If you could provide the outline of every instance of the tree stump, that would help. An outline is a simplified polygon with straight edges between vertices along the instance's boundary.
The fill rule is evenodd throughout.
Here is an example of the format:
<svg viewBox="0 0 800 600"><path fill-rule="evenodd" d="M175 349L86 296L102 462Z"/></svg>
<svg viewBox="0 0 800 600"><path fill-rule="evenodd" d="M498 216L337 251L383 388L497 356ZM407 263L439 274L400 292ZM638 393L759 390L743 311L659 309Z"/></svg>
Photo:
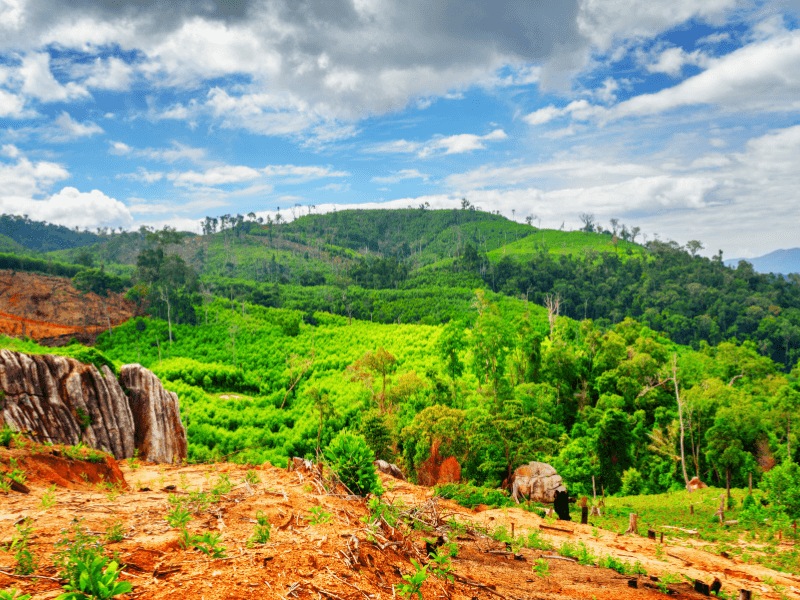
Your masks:
<svg viewBox="0 0 800 600"><path fill-rule="evenodd" d="M588 524L588 522L589 510L587 506L583 506L582 508L581 506L581 524Z"/></svg>
<svg viewBox="0 0 800 600"><path fill-rule="evenodd" d="M655 530L649 529L648 530L647 535L648 533L648 538L655 541L656 539L656 534Z"/></svg>
<svg viewBox="0 0 800 600"><path fill-rule="evenodd" d="M638 514L634 513L629 513L629 526L625 533L626 534L632 533L635 534L637 533Z"/></svg>
<svg viewBox="0 0 800 600"><path fill-rule="evenodd" d="M741 589L739 593L739 600L751 600L752 598L752 594L750 590Z"/></svg>

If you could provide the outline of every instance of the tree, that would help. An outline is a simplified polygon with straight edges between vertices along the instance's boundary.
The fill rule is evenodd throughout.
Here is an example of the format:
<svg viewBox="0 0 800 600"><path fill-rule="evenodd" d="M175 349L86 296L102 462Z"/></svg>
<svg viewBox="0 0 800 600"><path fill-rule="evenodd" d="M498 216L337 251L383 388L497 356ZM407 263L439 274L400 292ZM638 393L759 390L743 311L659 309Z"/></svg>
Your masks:
<svg viewBox="0 0 800 600"><path fill-rule="evenodd" d="M619 222L617 218L613 218L609 220L612 227L612 233L615 237L617 233L617 229Z"/></svg>
<svg viewBox="0 0 800 600"><path fill-rule="evenodd" d="M704 247L700 241L696 240L691 240L686 243L686 247L694 258L698 251L704 249Z"/></svg>
<svg viewBox="0 0 800 600"><path fill-rule="evenodd" d="M786 438L787 460L791 462L791 442L792 432L791 428L793 415L800 415L800 383L796 382L782 386L773 400L773 406L775 411L779 418L785 419L786 425Z"/></svg>
<svg viewBox="0 0 800 600"><path fill-rule="evenodd" d="M461 377L464 371L464 364L460 357L459 353L464 349L465 340L463 323L452 321L444 327L437 343L437 349L440 355L444 359L447 373L451 381L452 396L455 400L455 383L457 378Z"/></svg>
<svg viewBox="0 0 800 600"><path fill-rule="evenodd" d="M635 243L635 239L637 236L641 231L640 227L636 226L632 228L631 227L630 238L631 243Z"/></svg>
<svg viewBox="0 0 800 600"><path fill-rule="evenodd" d="M631 425L626 414L616 408L612 408L605 411L597 427L596 450L601 477L605 484L607 491L614 493L621 488L621 474L632 466L631 445L633 437Z"/></svg>
<svg viewBox="0 0 800 600"><path fill-rule="evenodd" d="M387 411L386 399L387 377L396 370L397 359L381 346L377 350L368 352L353 364L347 367L347 371L350 375L351 381L360 381L370 392L371 397L377 404L382 413ZM379 394L374 388L373 381L374 373L381 377L381 390Z"/></svg>
<svg viewBox="0 0 800 600"><path fill-rule="evenodd" d="M584 225L581 231L589 232L593 232L595 229L595 215L590 213L580 213L579 218Z"/></svg>
<svg viewBox="0 0 800 600"><path fill-rule="evenodd" d="M336 412L330 397L329 391L325 389L320 390L314 386L307 391L307 395L311 398L318 415L319 421L316 453L318 460L321 455L320 447L321 438L321 434L324 422L329 418L335 416Z"/></svg>
<svg viewBox="0 0 800 600"><path fill-rule="evenodd" d="M748 455L743 448L752 447L763 431L759 409L751 403L739 403L725 407L719 409L714 420L714 425L707 431L706 436L708 450L706 454L710 461L725 472L727 496L730 500L731 480L734 470L745 463Z"/></svg>

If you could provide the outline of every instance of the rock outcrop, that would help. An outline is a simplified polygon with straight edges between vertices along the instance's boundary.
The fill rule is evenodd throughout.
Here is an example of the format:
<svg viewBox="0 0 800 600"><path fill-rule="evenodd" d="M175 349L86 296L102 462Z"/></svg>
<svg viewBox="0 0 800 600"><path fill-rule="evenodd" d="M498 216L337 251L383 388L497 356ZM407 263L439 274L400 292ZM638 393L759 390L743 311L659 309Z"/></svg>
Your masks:
<svg viewBox="0 0 800 600"><path fill-rule="evenodd" d="M113 372L105 365L100 372L94 365L88 365L71 358L49 355L28 355L4 349L0 351L0 385L5 393L0 419L18 431L27 431L35 441L75 445L81 442L91 447L105 451L120 459L134 455L134 421L128 401Z"/></svg>
<svg viewBox="0 0 800 600"><path fill-rule="evenodd" d="M130 409L134 420L135 443L141 457L149 461L165 463L177 463L187 457L188 445L185 428L180 417L179 403L177 394L166 391L158 378L154 373L138 364L128 364L121 367L120 382L128 391Z"/></svg>
<svg viewBox="0 0 800 600"><path fill-rule="evenodd" d="M550 464L535 461L518 467L511 478L512 496L517 503L524 497L536 502L549 503L555 503L557 492L563 492L566 498L566 490L561 477Z"/></svg>
<svg viewBox="0 0 800 600"><path fill-rule="evenodd" d="M0 353L0 387L4 393L0 403L0 421L38 441L74 445L81 444L107 452L118 459L130 458L137 449L141 459L156 462L177 462L187 457L186 431L181 422L177 395L166 391L153 373L137 364L122 366L122 387L110 368L104 365L100 371L96 366L65 357L50 355L30 355L3 349Z"/></svg>
<svg viewBox="0 0 800 600"><path fill-rule="evenodd" d="M384 460L379 459L374 461L374 465L378 471L391 476L397 479L405 481L405 477L403 476L402 472L396 464L390 463Z"/></svg>

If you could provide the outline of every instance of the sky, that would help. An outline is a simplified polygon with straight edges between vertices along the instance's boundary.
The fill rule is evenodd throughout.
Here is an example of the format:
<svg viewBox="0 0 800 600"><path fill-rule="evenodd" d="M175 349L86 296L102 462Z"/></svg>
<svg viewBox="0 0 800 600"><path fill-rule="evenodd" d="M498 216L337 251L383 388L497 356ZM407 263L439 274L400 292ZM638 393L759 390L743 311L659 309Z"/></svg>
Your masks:
<svg viewBox="0 0 800 600"><path fill-rule="evenodd" d="M73 227L138 229L142 225L200 231L200 219L226 214L295 216L353 208L458 207L463 197L479 208L547 228L578 229L585 212L610 229L609 220L641 228L648 240L702 241L702 254L747 258L800 244L800 0L755 3L744 0L175 0L0 0L0 211Z"/></svg>

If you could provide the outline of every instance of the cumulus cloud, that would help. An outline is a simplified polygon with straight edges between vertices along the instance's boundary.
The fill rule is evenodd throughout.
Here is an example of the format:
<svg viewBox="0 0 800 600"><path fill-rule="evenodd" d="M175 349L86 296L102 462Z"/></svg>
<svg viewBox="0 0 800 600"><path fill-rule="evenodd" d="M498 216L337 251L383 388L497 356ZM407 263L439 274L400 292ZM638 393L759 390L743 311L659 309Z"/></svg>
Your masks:
<svg viewBox="0 0 800 600"><path fill-rule="evenodd" d="M645 64L645 68L652 73L664 73L673 77L679 76L685 65L695 65L703 67L707 66L709 62L709 57L699 50L689 53L682 48L678 47L670 47L659 52L653 59Z"/></svg>
<svg viewBox="0 0 800 600"><path fill-rule="evenodd" d="M64 86L54 78L50 69L50 54L45 52L33 52L24 57L18 71L18 75L22 80L21 92L25 95L32 97L44 102L66 101L89 96L88 90L74 82L69 82Z"/></svg>
<svg viewBox="0 0 800 600"><path fill-rule="evenodd" d="M423 181L427 181L429 177L428 175L420 172L416 169L404 169L392 173L391 175L378 177L378 176L372 178L371 181L376 183L387 184L393 184L408 179L422 179Z"/></svg>
<svg viewBox="0 0 800 600"><path fill-rule="evenodd" d="M118 141L109 141L110 146L108 152L113 155L123 156L130 153L133 149L132 147L122 142Z"/></svg>
<svg viewBox="0 0 800 600"><path fill-rule="evenodd" d="M134 68L121 59L113 56L103 60L97 57L89 69L81 69L73 73L79 76L83 74L87 75L82 84L89 88L118 91L125 91L129 89L133 78Z"/></svg>
<svg viewBox="0 0 800 600"><path fill-rule="evenodd" d="M436 136L425 142L415 142L404 140L395 140L371 145L363 151L370 153L416 153L420 158L441 154L459 154L486 149L486 142L493 142L507 139L506 133L501 129L495 129L489 133L481 136L474 134L458 134L450 136Z"/></svg>
<svg viewBox="0 0 800 600"><path fill-rule="evenodd" d="M54 121L53 127L45 130L45 137L51 141L58 142L63 142L72 141L84 137L90 137L95 134L102 133L104 130L94 122L88 121L81 123L74 120L71 117L66 111L63 111Z"/></svg>
<svg viewBox="0 0 800 600"><path fill-rule="evenodd" d="M45 161L34 163L24 157L20 157L15 164L0 163L0 197L3 201L11 204L15 202L19 204L34 196L46 192L55 182L69 178L70 174L61 164ZM12 145L3 145L3 151L6 156L15 154L19 151ZM15 214L22 214L15 210Z"/></svg>

